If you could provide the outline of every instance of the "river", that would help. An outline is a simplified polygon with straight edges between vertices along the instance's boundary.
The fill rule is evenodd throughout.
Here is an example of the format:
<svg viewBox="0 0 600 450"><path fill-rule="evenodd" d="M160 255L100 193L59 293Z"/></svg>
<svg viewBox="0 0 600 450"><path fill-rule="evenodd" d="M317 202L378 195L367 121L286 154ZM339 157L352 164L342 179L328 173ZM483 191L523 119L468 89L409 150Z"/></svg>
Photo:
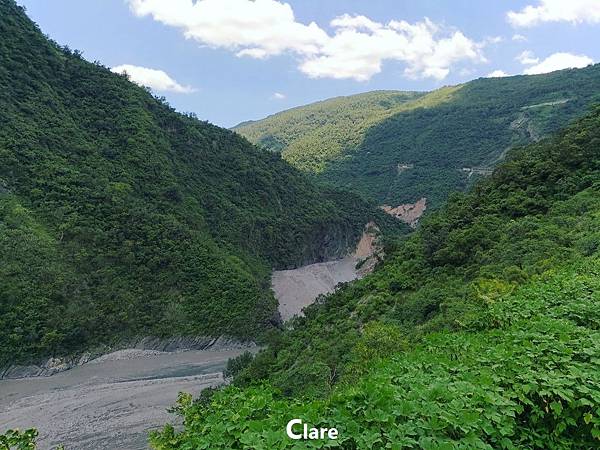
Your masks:
<svg viewBox="0 0 600 450"><path fill-rule="evenodd" d="M189 351L174 353L134 350L126 350L107 355L97 360L50 377L41 377L12 380L0 380L0 430L36 428L40 431L39 450L52 449L59 444L64 444L66 450L87 450L116 449L135 450L148 448L147 440L148 432L168 422L177 423L177 418L166 411L175 401L179 392L188 392L196 395L205 387L220 385L223 381L221 372L229 358L240 355L244 350L218 351Z"/></svg>
<svg viewBox="0 0 600 450"><path fill-rule="evenodd" d="M148 448L148 432L169 422L178 423L177 417L167 412L177 398L179 392L187 392L197 396L202 389L223 383L222 372L228 359L243 353L243 349L223 351L189 351L173 353L131 349L116 352L50 377L36 377L12 380L0 380L0 431L15 428L24 429L36 427L40 434L38 442L40 450L52 449L62 443L66 450L98 450L102 449L139 450ZM376 226L369 223L354 253L340 260L313 264L295 269L273 272L272 286L279 303L279 311L284 321L302 313L302 308L314 302L318 295L331 293L338 284L359 278L372 269L377 260ZM355 267L361 262L361 270Z"/></svg>

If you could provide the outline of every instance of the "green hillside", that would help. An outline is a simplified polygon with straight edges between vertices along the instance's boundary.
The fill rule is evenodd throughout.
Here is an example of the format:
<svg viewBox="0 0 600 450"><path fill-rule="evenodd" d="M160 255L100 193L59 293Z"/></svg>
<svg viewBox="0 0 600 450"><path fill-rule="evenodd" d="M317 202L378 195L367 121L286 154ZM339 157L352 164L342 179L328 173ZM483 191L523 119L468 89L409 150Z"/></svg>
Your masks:
<svg viewBox="0 0 600 450"><path fill-rule="evenodd" d="M242 123L233 129L259 145L275 152L284 152L286 159L305 171L319 173L325 171L328 164L343 156L345 149L358 147L367 128L388 116L390 111L403 107L420 98L423 94L415 92L378 91L347 97L340 97L306 106L292 109L272 116L264 120Z"/></svg>
<svg viewBox="0 0 600 450"><path fill-rule="evenodd" d="M561 449L597 448L600 443L600 277L600 107L554 138L513 150L491 176L480 181L468 194L454 194L442 209L426 218L420 228L389 253L384 265L366 278L348 285L308 308L305 317L294 320L285 331L272 337L269 347L254 358L246 356L230 363L228 372L236 374L234 386L202 395L196 402L182 394L177 410L186 421L183 432L168 426L152 438L156 449L329 448L360 449L444 448ZM339 441L291 441L284 433L289 419L298 417L310 426L339 428Z"/></svg>
<svg viewBox="0 0 600 450"><path fill-rule="evenodd" d="M12 0L0 0L0 233L0 366L43 356L61 355L135 336L214 335L226 334L244 339L257 337L276 322L276 302L270 290L270 269L290 267L342 255L358 240L366 223L378 215L355 196L316 187L277 155L263 152L235 133L178 113L165 102L101 65L85 62L80 53L50 42Z"/></svg>
<svg viewBox="0 0 600 450"><path fill-rule="evenodd" d="M537 140L565 126L600 98L597 87L600 82L600 66L596 65L584 69L568 70L542 75L479 79L454 87L447 87L429 93L377 92L338 98L282 112L260 121L241 124L234 129L252 141L270 150L282 153L284 159L300 169L315 175L317 179L358 192L383 204L394 206L405 203L412 203L423 197L427 198L429 206L440 207L451 192L467 188L479 175L462 169L482 168L489 169L496 165L508 148Z"/></svg>

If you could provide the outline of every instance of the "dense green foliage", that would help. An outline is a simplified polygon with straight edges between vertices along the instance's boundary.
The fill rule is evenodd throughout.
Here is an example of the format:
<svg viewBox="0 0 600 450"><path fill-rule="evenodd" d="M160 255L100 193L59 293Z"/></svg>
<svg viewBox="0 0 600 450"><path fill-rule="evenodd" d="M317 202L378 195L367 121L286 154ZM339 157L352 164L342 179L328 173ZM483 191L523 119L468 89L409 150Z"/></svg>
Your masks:
<svg viewBox="0 0 600 450"><path fill-rule="evenodd" d="M223 370L223 374L224 378L231 378L237 376L240 372L251 364L254 356L251 352L247 351L242 354L234 358L230 358L227 362L226 368Z"/></svg>
<svg viewBox="0 0 600 450"><path fill-rule="evenodd" d="M194 403L189 396L181 396L179 410L185 420L185 431L177 433L170 426L152 437L155 447L162 450L196 448L428 448L534 448L545 449L590 448L600 445L600 233L600 107L555 138L512 151L491 177L481 181L468 194L455 194L444 208L426 219L419 230L399 245L375 273L340 290L305 310L305 317L293 320L286 331L273 337L269 346L239 371L234 385ZM294 442L285 437L285 423L295 416L315 426L337 426L341 437L339 441Z"/></svg>
<svg viewBox="0 0 600 450"><path fill-rule="evenodd" d="M0 450L34 450L36 447L35 442L37 435L37 430L32 429L22 432L15 430L9 430L5 433L0 435Z"/></svg>
<svg viewBox="0 0 600 450"><path fill-rule="evenodd" d="M395 206L427 197L430 208L442 205L450 193L468 187L478 176L461 169L466 168L489 168L495 166L508 148L534 141L565 126L574 118L580 115L594 102L600 101L597 87L600 80L600 65L583 69L562 71L543 75L480 79L458 86L422 94L385 91L335 99L286 111L256 122L242 124L234 129L259 145L282 154L285 159L300 169L314 174L320 180L354 190L382 204ZM415 165L407 170L398 170L398 165Z"/></svg>
<svg viewBox="0 0 600 450"><path fill-rule="evenodd" d="M501 295L490 303L484 296L477 315L467 316L462 325L467 331L430 334L415 347L379 364L358 382L342 384L327 400L303 400L282 398L278 392L267 386L244 389L233 387L218 392L207 402L192 403L189 396L181 396L179 405L187 425L184 434L176 434L170 426L153 440L157 449L228 449L243 448L268 449L337 447L350 449L419 448L511 449L528 448L550 449L593 448L600 443L600 361L598 357L600 314L600 262L596 260L586 262L574 269L547 274L507 295ZM338 441L297 444L285 435L285 424L291 418L299 417L312 426L336 427L341 434Z"/></svg>
<svg viewBox="0 0 600 450"><path fill-rule="evenodd" d="M283 152L287 160L304 170L318 173L324 171L329 163L340 157L346 147L358 147L364 133L369 126L389 115L389 111L404 107L423 95L415 92L374 91L374 92L347 97L340 97L283 112L260 121L243 123L233 128L249 139L272 151Z"/></svg>
<svg viewBox="0 0 600 450"><path fill-rule="evenodd" d="M29 429L24 431L16 430L7 430L4 434L0 434L0 450L34 450L38 447L36 441L38 434L37 430L33 429ZM55 449L58 450L65 450L62 445Z"/></svg>
<svg viewBox="0 0 600 450"><path fill-rule="evenodd" d="M85 61L80 54L49 41L12 0L0 0L0 256L0 366L34 357L63 354L133 336L214 335L225 334L252 339L273 325L277 305L270 290L269 275L273 267L284 268L341 255L358 240L365 224L379 214L354 195L317 187L278 156L259 150L237 134L177 113L163 101L104 67Z"/></svg>

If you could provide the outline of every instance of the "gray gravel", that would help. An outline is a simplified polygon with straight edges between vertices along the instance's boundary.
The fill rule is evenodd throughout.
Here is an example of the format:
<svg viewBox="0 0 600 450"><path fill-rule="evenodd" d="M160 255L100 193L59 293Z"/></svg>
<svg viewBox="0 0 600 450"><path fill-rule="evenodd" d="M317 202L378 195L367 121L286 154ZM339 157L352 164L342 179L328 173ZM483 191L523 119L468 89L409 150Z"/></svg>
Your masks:
<svg viewBox="0 0 600 450"><path fill-rule="evenodd" d="M225 351L189 351L174 353L140 350L123 350L86 364L52 376L11 380L0 380L0 430L35 427L40 431L39 450L51 449L64 443L66 450L87 450L116 449L135 450L148 448L147 439L148 431L158 428L168 422L177 423L177 418L166 411L175 401L179 392L188 392L196 395L204 388L223 383L221 372L229 358L240 355L245 349Z"/></svg>
<svg viewBox="0 0 600 450"><path fill-rule="evenodd" d="M343 259L322 263L313 264L290 270L274 271L272 278L272 288L279 303L279 310L282 320L286 321L296 315L301 315L303 308L313 303L318 296L333 292L338 283L352 281L360 276L355 268L358 261L353 255Z"/></svg>

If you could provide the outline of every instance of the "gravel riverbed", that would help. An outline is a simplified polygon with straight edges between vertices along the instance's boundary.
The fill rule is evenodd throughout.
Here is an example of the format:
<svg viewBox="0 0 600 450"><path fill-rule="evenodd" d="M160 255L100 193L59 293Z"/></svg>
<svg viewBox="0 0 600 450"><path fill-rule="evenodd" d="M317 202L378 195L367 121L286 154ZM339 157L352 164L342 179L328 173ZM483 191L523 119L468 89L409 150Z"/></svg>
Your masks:
<svg viewBox="0 0 600 450"><path fill-rule="evenodd" d="M114 449L135 450L148 448L147 437L150 430L158 428L168 422L177 423L177 418L166 410L173 405L179 392L187 392L197 395L202 389L223 383L221 372L228 359L243 353L244 349L224 351L188 351L173 353L132 349L112 353L83 365L50 377L41 377L12 380L0 380L0 431L15 428L24 429L34 427L40 431L39 450L52 449L59 444L64 444L66 450L89 450Z"/></svg>

